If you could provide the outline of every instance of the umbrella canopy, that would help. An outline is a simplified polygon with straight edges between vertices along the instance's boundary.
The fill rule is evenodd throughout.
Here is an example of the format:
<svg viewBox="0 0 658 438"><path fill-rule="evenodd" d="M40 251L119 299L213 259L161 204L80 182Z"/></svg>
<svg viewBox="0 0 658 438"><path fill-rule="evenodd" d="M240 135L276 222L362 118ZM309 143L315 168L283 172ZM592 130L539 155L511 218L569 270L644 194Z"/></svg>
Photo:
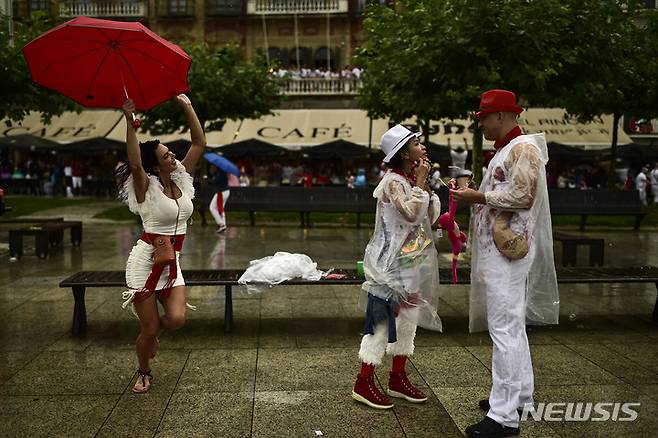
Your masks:
<svg viewBox="0 0 658 438"><path fill-rule="evenodd" d="M367 158L379 152L378 150L374 150L345 140L340 139L331 142L316 146L303 149L303 153L312 159L341 159L345 160Z"/></svg>
<svg viewBox="0 0 658 438"><path fill-rule="evenodd" d="M269 157L284 156L287 152L287 150L281 147L256 139L251 139L229 144L216 149L223 155L234 159L248 156Z"/></svg>
<svg viewBox="0 0 658 438"><path fill-rule="evenodd" d="M431 142L425 146L429 160L435 163L451 163L450 149L446 146L441 145Z"/></svg>
<svg viewBox="0 0 658 438"><path fill-rule="evenodd" d="M23 52L29 66L34 82L67 96L85 107L102 108L120 108L127 97L132 98L138 110L147 110L179 94L189 91L187 75L192 59L178 46L165 40L138 22L120 22L84 17L78 17L52 29L38 37L23 48Z"/></svg>
<svg viewBox="0 0 658 438"><path fill-rule="evenodd" d="M551 142L548 146L549 159L553 160L574 161L583 160L594 160L598 158L610 156L610 150L587 150Z"/></svg>
<svg viewBox="0 0 658 438"><path fill-rule="evenodd" d="M4 146L17 149L56 149L61 146L60 143L37 136L29 134L22 134L18 135L0 137L0 147Z"/></svg>
<svg viewBox="0 0 658 438"><path fill-rule="evenodd" d="M212 164L216 166L227 173L232 174L236 176L240 176L240 172L236 165L226 158L215 153L205 153L204 158Z"/></svg>

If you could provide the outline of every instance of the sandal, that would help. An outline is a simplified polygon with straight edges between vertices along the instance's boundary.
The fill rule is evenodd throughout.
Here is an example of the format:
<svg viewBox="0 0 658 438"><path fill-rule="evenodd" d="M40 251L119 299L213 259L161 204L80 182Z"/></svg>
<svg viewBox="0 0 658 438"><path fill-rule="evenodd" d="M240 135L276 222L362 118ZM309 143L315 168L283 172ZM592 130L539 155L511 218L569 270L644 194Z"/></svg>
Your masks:
<svg viewBox="0 0 658 438"><path fill-rule="evenodd" d="M150 370L145 372L139 369L137 371L138 375L137 380L132 390L133 393L146 393L150 388L153 377L150 372Z"/></svg>

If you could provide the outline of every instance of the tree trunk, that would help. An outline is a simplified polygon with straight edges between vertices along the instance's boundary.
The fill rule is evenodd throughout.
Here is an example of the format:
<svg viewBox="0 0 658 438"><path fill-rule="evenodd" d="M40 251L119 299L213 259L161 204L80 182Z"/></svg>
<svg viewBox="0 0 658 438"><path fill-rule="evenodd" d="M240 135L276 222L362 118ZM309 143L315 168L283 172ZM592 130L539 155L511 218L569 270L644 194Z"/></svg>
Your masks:
<svg viewBox="0 0 658 438"><path fill-rule="evenodd" d="M610 159L610 164L608 174L608 188L615 188L617 179L616 172L615 172L617 152L618 134L618 128L621 114L615 112L613 115L613 124L612 139Z"/></svg>
<svg viewBox="0 0 658 438"><path fill-rule="evenodd" d="M423 133L424 142L423 140L423 142L426 147L429 145L429 138L430 134L429 130L430 124L430 120L428 119L421 119L420 121L421 125L421 129Z"/></svg>
<svg viewBox="0 0 658 438"><path fill-rule="evenodd" d="M473 140L472 157L472 164L473 178L478 186L482 180L483 154L483 143L482 130L480 129L477 121L475 121L474 124Z"/></svg>

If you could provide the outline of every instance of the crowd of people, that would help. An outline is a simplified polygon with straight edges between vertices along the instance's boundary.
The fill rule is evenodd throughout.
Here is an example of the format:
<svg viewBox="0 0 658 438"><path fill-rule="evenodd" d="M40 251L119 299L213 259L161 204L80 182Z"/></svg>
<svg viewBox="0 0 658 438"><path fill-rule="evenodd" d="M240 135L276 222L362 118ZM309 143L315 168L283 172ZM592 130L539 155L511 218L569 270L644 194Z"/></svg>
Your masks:
<svg viewBox="0 0 658 438"><path fill-rule="evenodd" d="M114 180L113 171L118 161L118 154L109 152L100 157L96 156L61 156L57 154L29 154L21 160L16 162L6 156L0 160L0 180L3 180L5 185L9 185L12 181L21 185L11 184L18 193L9 190L7 194L22 194L60 196L71 197L85 195L107 196L109 192L114 192L113 187Z"/></svg>
<svg viewBox="0 0 658 438"><path fill-rule="evenodd" d="M282 67L277 69L273 69L271 73L275 77L283 79L293 79L297 80L302 79L337 79L341 78L350 79L360 79L363 70L357 66L347 65L339 71L329 69L325 66L312 68L306 65L299 68L293 64L286 68Z"/></svg>

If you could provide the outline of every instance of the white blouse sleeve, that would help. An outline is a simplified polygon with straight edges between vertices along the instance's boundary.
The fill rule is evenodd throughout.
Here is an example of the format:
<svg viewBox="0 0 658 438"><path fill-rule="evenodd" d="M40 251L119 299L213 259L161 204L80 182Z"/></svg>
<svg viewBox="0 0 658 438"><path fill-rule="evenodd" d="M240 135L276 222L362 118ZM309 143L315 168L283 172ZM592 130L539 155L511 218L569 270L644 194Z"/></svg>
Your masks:
<svg viewBox="0 0 658 438"><path fill-rule="evenodd" d="M418 187L412 187L410 194L402 182L391 178L384 187L384 193L389 202L393 204L402 217L407 221L413 224L419 224L427 213L430 201L430 197L428 193Z"/></svg>
<svg viewBox="0 0 658 438"><path fill-rule="evenodd" d="M498 191L489 191L485 193L486 204L497 209L513 211L520 210L526 210L532 207L536 193L538 179L540 174L540 168L542 162L539 150L533 145L526 143L520 143L511 150L505 162L507 169L511 169L509 179L510 185L509 189Z"/></svg>

